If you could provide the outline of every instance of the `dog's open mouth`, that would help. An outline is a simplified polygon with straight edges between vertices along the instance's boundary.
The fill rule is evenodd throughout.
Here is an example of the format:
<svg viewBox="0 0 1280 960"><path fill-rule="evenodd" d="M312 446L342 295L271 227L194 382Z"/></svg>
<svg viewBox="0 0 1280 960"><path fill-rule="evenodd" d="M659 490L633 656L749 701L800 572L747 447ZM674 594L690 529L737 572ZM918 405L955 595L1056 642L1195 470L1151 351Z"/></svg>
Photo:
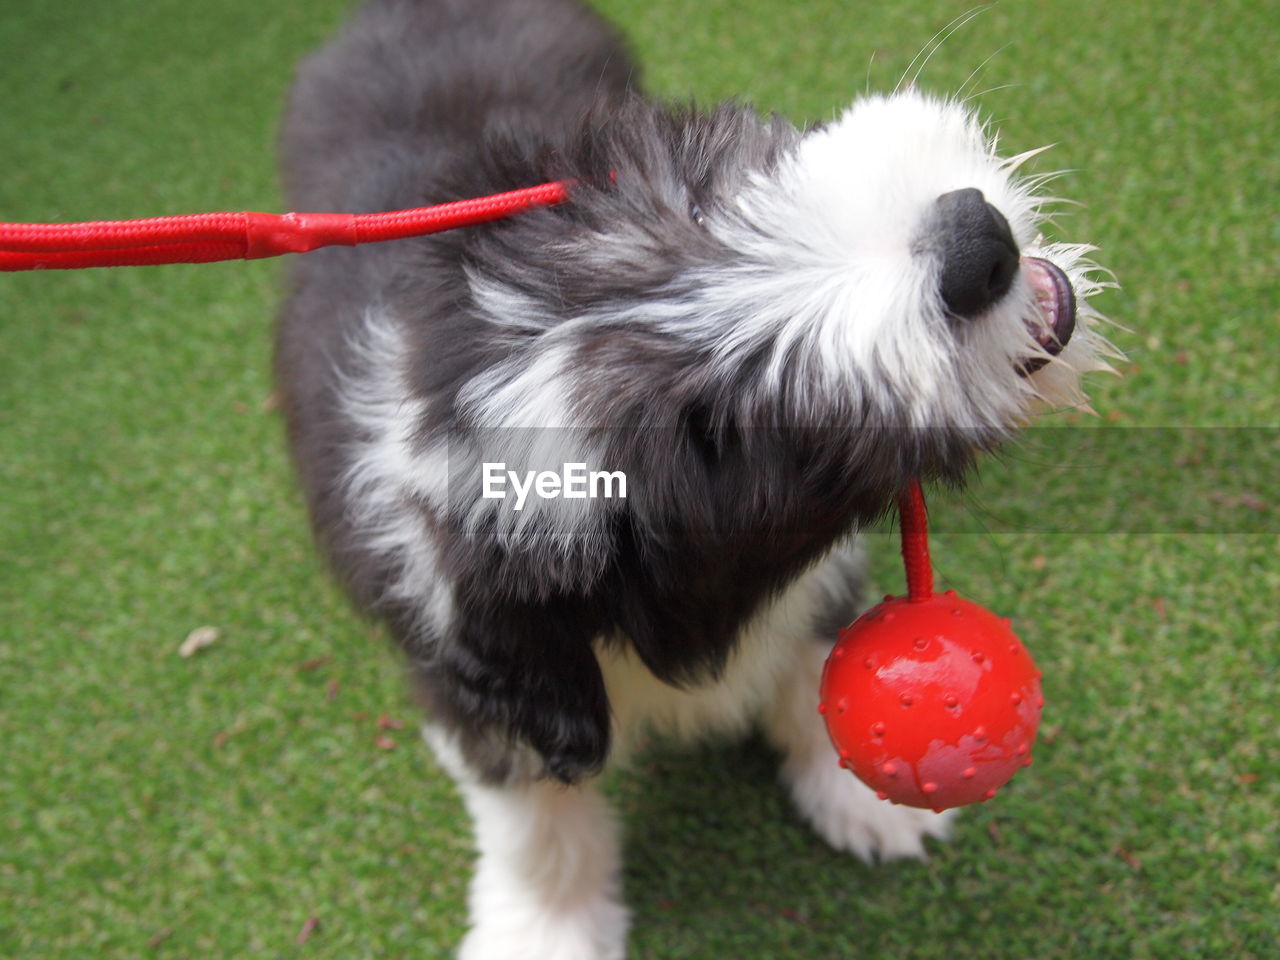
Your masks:
<svg viewBox="0 0 1280 960"><path fill-rule="evenodd" d="M1025 256L1022 260L1022 271L1033 289L1040 316L1024 320L1029 332L1046 354L1028 358L1019 366L1019 372L1027 376L1047 364L1050 358L1059 354L1069 341L1075 329L1076 311L1075 295L1069 279L1059 267L1045 259Z"/></svg>

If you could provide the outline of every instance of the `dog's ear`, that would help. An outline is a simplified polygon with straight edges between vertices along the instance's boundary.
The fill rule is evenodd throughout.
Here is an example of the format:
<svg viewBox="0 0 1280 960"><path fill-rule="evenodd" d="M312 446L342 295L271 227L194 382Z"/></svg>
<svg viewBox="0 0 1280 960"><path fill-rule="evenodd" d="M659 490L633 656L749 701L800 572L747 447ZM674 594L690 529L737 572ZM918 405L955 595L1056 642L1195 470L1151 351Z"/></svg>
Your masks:
<svg viewBox="0 0 1280 960"><path fill-rule="evenodd" d="M580 601L552 600L536 603L489 604L459 611L445 634L439 638L432 670L443 683L433 683L436 695L447 694L450 712L464 726L531 747L543 758L546 774L568 785L601 771L611 743L609 705L602 674L591 643L600 628Z"/></svg>

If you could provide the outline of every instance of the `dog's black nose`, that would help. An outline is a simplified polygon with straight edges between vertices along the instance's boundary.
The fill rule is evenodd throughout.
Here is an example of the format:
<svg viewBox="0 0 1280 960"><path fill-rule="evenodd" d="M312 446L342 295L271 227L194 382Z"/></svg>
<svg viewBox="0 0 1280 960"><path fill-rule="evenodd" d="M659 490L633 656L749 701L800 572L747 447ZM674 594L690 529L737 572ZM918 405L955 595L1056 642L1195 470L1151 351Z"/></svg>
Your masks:
<svg viewBox="0 0 1280 960"><path fill-rule="evenodd" d="M941 296L950 311L959 317L972 317L982 312L1000 300L1010 289L1019 266L1020 255L1007 220L997 209L986 201L981 191L975 188L966 188L944 194L937 199L934 223L934 240L942 255Z"/></svg>

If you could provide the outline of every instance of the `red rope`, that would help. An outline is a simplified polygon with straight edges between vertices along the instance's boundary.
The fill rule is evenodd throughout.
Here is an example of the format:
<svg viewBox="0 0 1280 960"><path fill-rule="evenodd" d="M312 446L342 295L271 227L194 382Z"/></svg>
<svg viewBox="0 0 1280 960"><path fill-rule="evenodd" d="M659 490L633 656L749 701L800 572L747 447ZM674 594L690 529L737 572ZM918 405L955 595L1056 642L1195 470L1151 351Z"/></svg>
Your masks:
<svg viewBox="0 0 1280 960"><path fill-rule="evenodd" d="M901 527L902 555L906 572L909 598L914 601L928 600L933 594L933 578L928 546L927 511L919 481L914 479L898 498Z"/></svg>
<svg viewBox="0 0 1280 960"><path fill-rule="evenodd" d="M550 206L567 201L570 183L562 180L489 196L412 209L370 214L288 213L281 215L249 212L211 213L132 220L73 223L0 223L0 271L187 263L271 257L289 253L302 253L325 246L350 245L411 237L502 219L538 206Z"/></svg>

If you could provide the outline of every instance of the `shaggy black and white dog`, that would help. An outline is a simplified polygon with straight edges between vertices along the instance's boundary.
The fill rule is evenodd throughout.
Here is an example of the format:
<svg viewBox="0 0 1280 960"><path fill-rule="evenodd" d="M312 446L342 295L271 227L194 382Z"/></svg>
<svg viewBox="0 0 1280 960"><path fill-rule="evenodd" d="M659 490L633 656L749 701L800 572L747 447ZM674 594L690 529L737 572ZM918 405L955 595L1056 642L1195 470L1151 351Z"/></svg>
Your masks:
<svg viewBox="0 0 1280 960"><path fill-rule="evenodd" d="M854 531L884 513L909 477L955 480L1043 404L1079 403L1079 373L1102 365L1103 343L1093 331L1086 247L1045 244L1037 235L1044 200L1015 171L963 105L909 91L860 100L833 122L803 130L732 103L707 112L650 103L638 94L636 70L615 33L575 0L373 0L332 44L303 64L283 128L285 174L294 210L378 211L477 196L562 178L575 181L570 202L505 221L413 241L322 251L299 259L278 335L278 371L291 442L319 539L360 605L385 619L406 654L428 715L426 735L473 815L480 854L462 957L475 960L623 957L628 914L619 898L619 836L594 781L608 765L624 762L647 731L687 738L759 724L781 753L784 777L801 812L830 843L867 859L920 855L924 836L944 834L946 817L882 803L838 766L816 708L819 673L836 628L856 615L861 581Z"/></svg>

